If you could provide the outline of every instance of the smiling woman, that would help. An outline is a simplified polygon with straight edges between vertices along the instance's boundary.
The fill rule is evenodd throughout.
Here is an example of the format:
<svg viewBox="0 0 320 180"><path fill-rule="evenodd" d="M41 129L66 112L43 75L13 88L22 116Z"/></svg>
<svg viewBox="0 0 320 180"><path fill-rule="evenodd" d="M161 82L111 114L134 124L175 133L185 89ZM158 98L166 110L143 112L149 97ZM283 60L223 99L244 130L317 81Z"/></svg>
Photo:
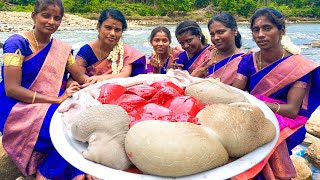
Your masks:
<svg viewBox="0 0 320 180"><path fill-rule="evenodd" d="M188 70L190 74L200 65L206 60L209 59L210 55L210 49L206 39L202 32L201 28L200 27L196 22L192 21L184 21L179 24L176 29L175 34L178 41L182 47L185 51L179 55L179 57L177 61L177 68Z"/></svg>
<svg viewBox="0 0 320 180"><path fill-rule="evenodd" d="M154 50L149 58L147 69L148 73L156 73L165 74L168 68L172 67L173 63L175 63L176 60L179 54L184 51L180 46L175 46L177 47L173 48L170 46L171 42L171 34L168 28L167 28L163 26L159 26L155 28L154 28L151 33L149 37L150 43Z"/></svg>
<svg viewBox="0 0 320 180"><path fill-rule="evenodd" d="M57 152L53 146L49 133L49 127L52 116L59 104L83 87L77 84L87 82L89 77L79 71L79 67L76 63L71 53L71 46L51 36L60 26L64 12L64 8L61 0L37 0L31 16L34 24L33 30L18 34L13 35L7 39L3 47L3 57L4 63L2 76L4 80L0 84L0 132L3 133L3 146L11 159L25 177L37 173L36 179L68 179L84 177L84 173L78 170L65 161ZM67 70L77 82L72 83L69 88L65 89Z"/></svg>
<svg viewBox="0 0 320 180"><path fill-rule="evenodd" d="M192 76L201 77L208 77L217 79L226 84L231 85L235 79L238 65L244 53L241 47L241 36L238 30L237 23L235 19L231 14L227 13L223 13L215 16L209 21L208 25L208 29L210 33L212 43L215 47L215 49L212 49L210 56L207 61L205 61L193 71Z"/></svg>
<svg viewBox="0 0 320 180"><path fill-rule="evenodd" d="M127 23L125 18L123 14L118 10L109 8L102 11L97 24L98 35L98 39L95 40L81 47L76 57L77 63L82 67L81 72L85 72L94 81L101 81L118 77L127 77L145 73L146 60L144 55L132 47L123 43L121 39L123 33L127 28ZM72 82L71 78L68 83Z"/></svg>

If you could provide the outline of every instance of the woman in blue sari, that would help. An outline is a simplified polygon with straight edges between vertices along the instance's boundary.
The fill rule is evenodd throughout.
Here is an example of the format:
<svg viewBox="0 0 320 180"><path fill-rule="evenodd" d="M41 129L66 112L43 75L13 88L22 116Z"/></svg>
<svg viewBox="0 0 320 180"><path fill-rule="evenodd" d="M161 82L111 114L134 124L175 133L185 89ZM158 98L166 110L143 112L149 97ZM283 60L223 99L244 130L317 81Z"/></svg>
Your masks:
<svg viewBox="0 0 320 180"><path fill-rule="evenodd" d="M76 61L81 67L81 72L86 73L92 79L95 81L101 81L114 78L121 77L130 77L146 73L146 60L145 55L128 45L123 43L121 39L123 33L127 28L127 24L126 20L124 16L120 11L115 9L110 8L102 11L98 20L97 26L98 32L98 39L95 40L81 47L76 57Z"/></svg>
<svg viewBox="0 0 320 180"><path fill-rule="evenodd" d="M80 86L76 81L65 90L66 70L70 72L72 77L80 83L84 83L89 80L89 77L79 71L80 67L76 64L71 52L71 46L56 39L50 37L58 28L64 14L64 9L61 0L37 0L32 13L32 18L34 22L34 29L24 33L14 35L8 38L3 47L4 53L3 59L2 76L3 81L0 84L0 130L3 135L2 142L4 148L12 160L25 177L37 173L36 178L57 179L72 179L78 177L84 177L84 173L76 169L66 162L58 153L55 149L50 139L49 128L51 118L60 103L84 86Z"/></svg>
<svg viewBox="0 0 320 180"><path fill-rule="evenodd" d="M242 174L242 178L251 178L261 171L255 179L290 179L296 176L296 173L290 158L292 148L304 141L306 130L304 126L310 116L320 104L320 96L319 91L320 85L319 66L313 62L304 58L298 54L294 54L292 50L288 48L284 48L281 43L281 39L285 32L285 23L284 18L281 13L271 8L264 8L256 11L251 20L251 27L253 38L259 47L260 51L249 54L243 57L239 65L237 77L233 84L237 88L249 91L253 95L265 102L268 107L274 112L278 120L280 128L280 137L274 150L260 163L246 173Z"/></svg>
<svg viewBox="0 0 320 180"><path fill-rule="evenodd" d="M200 27L196 22L192 21L184 21L179 24L176 29L175 34L176 37L181 46L185 51L180 54L176 63L173 63L172 68L177 68L181 69L186 70L191 74L193 71L195 69L200 65L206 60L210 58L210 47L205 37L202 32L201 28Z"/></svg>
<svg viewBox="0 0 320 180"><path fill-rule="evenodd" d="M194 76L203 78L208 77L217 79L226 84L231 85L235 78L237 73L238 65L244 54L244 52L241 48L241 36L239 32L237 27L237 23L235 19L231 14L227 13L223 13L215 16L209 21L208 25L208 29L211 37L211 41L215 48L211 50L210 58L202 63L199 67L194 70L191 75Z"/></svg>

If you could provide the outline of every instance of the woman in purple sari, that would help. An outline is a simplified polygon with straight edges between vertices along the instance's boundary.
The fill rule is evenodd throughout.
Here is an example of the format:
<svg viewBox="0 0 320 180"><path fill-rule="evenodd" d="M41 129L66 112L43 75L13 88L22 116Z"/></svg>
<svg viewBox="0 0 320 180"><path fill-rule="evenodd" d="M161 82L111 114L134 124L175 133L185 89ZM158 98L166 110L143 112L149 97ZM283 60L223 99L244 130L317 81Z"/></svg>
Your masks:
<svg viewBox="0 0 320 180"><path fill-rule="evenodd" d="M25 177L37 173L36 179L46 178L47 179L70 179L84 177L82 172L76 169L69 164L58 154L53 145L50 138L49 129L51 118L58 106L62 102L82 87L76 82L70 85L68 89L64 90L66 78L66 69L70 72L72 77L80 83L86 82L89 77L83 73L79 73L79 67L76 63L71 53L71 46L56 39L50 37L58 28L64 14L64 9L61 0L36 0L32 17L34 24L34 29L24 33L14 35L8 38L3 47L4 53L3 59L2 76L3 81L0 84L0 130L3 135L2 142L4 148L12 160Z"/></svg>
<svg viewBox="0 0 320 180"><path fill-rule="evenodd" d="M120 77L124 77L135 76L139 74L145 74L146 68L146 59L144 55L129 45L125 44L121 41L122 33L127 29L127 25L126 20L122 13L118 10L110 8L102 11L98 21L97 27L99 35L97 39L89 43L84 45L79 51L76 57L77 63L82 67L80 72L85 72L92 79L96 81L101 81L113 78Z"/></svg>
<svg viewBox="0 0 320 180"><path fill-rule="evenodd" d="M256 166L247 172L242 174L242 178L251 178L261 171L256 179L270 179L275 178L286 179L290 179L296 176L296 173L290 158L291 150L293 148L304 140L306 131L304 125L310 116L320 104L320 96L319 91L320 85L319 66L313 62L304 58L302 55L294 54L289 49L285 49L281 44L281 39L285 32L285 23L284 18L281 13L271 8L264 8L257 11L253 16L251 20L251 27L253 38L261 50L244 56L239 65L237 76L233 86L248 91L253 95L265 102L268 107L274 112L278 120L280 127L280 136L276 147L268 157Z"/></svg>
<svg viewBox="0 0 320 180"><path fill-rule="evenodd" d="M237 23L234 17L228 13L223 13L215 16L209 21L208 25L208 29L211 37L211 41L215 48L211 50L211 53L209 59L205 61L197 68L192 72L191 76L201 77L203 78L208 77L217 79L226 84L231 85L235 78L237 73L238 65L244 54L244 52L241 48L241 36L239 32L237 27Z"/></svg>
<svg viewBox="0 0 320 180"><path fill-rule="evenodd" d="M162 74L166 74L167 71L177 59L180 53L184 51L180 46L172 47L170 46L171 42L171 34L168 28L167 28L163 26L159 26L155 28L154 28L151 33L149 37L150 44L152 45L153 49L152 55L148 58L147 67L147 73Z"/></svg>
<svg viewBox="0 0 320 180"><path fill-rule="evenodd" d="M185 51L180 54L176 63L173 63L172 68L177 68L181 69L186 70L191 74L193 71L195 69L200 65L206 60L210 58L210 47L205 37L202 32L201 28L200 27L196 22L192 21L184 21L179 24L176 29L175 34L176 37L181 46Z"/></svg>

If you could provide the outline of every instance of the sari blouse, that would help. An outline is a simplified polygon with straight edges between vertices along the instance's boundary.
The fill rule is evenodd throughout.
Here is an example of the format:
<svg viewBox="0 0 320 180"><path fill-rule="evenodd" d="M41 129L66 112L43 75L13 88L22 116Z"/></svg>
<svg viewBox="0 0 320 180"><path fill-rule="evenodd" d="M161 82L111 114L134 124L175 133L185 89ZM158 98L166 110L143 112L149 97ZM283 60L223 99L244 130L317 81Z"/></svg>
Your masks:
<svg viewBox="0 0 320 180"><path fill-rule="evenodd" d="M192 57L190 59L186 51L182 52L178 57L177 63L179 64L183 64L184 65L183 70L188 70L191 75L192 71L202 64L204 61L210 58L210 55L211 51L209 47L210 47L210 45L206 45L202 50L197 53Z"/></svg>
<svg viewBox="0 0 320 180"><path fill-rule="evenodd" d="M94 52L89 44L84 44L86 45L82 46L76 56L76 61L85 61L86 64L85 69L86 67L86 72L88 76L107 74L111 74L112 72L112 67L111 69L112 62L108 60L105 58L101 60L100 61ZM124 44L123 67L130 65L132 65L132 71L130 77L135 76L139 74L145 74L146 72L146 60L145 55L144 55L132 47L128 45ZM118 62L119 64L119 58L118 60L117 64Z"/></svg>
<svg viewBox="0 0 320 180"><path fill-rule="evenodd" d="M173 61L178 59L179 54L185 51L181 49L176 46L176 47L172 49L172 51L166 61L161 68L160 74L161 73L162 74L166 74L166 71L170 66L173 62ZM152 55L148 57L147 66L147 73L152 73L154 70L153 66L149 63L153 57ZM172 59L173 58L175 59Z"/></svg>
<svg viewBox="0 0 320 180"><path fill-rule="evenodd" d="M290 55L274 62L259 71L257 65L255 61L252 53L251 53L243 57L238 66L237 77L235 78L242 80L247 80L247 84L245 90L256 96L252 91L257 88L256 86L262 78L268 74L272 70L278 66L279 64L283 63L282 65L288 62L290 57L291 59L293 56L300 57L300 55ZM287 96L291 87L297 87L306 89L310 89L307 87L310 86L310 82L315 80L313 73L319 72L318 71L317 69L316 71L298 75L300 77L297 80L289 82L283 86L278 90L268 96L268 97L282 101L287 103ZM302 109L299 114L304 116L309 117L316 107L308 107L307 100L308 97L305 97L301 109ZM272 74L277 78L285 78L287 74ZM309 103L313 103L310 101L316 101L311 99L308 93L307 95L305 95L309 97ZM312 83L318 86L319 81L318 83ZM313 96L316 94L312 92ZM300 60L303 61L303 59Z"/></svg>
<svg viewBox="0 0 320 180"><path fill-rule="evenodd" d="M3 47L3 51L4 55L3 58L3 62L4 66L17 66L22 67L23 63L28 60L26 58L36 52L32 47L29 41L25 35L23 34L15 34L8 38L8 39L4 45ZM70 54L67 61L67 66L69 66L75 63L75 60L71 52Z"/></svg>

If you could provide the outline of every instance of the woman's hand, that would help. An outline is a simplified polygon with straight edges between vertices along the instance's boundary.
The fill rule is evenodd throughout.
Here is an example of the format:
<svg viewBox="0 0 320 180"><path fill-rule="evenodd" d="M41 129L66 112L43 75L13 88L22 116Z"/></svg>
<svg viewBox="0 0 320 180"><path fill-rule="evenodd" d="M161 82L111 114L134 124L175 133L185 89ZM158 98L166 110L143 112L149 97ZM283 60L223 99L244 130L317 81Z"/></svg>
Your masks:
<svg viewBox="0 0 320 180"><path fill-rule="evenodd" d="M70 97L76 92L80 90L81 86L76 82L73 82L65 91L59 98L58 96L59 101L58 101L59 103L57 104L60 104L65 100Z"/></svg>
<svg viewBox="0 0 320 180"><path fill-rule="evenodd" d="M177 59L176 59L171 63L173 64L170 64L169 68L174 69L178 69L183 70L184 68L184 66L185 65L176 63Z"/></svg>
<svg viewBox="0 0 320 180"><path fill-rule="evenodd" d="M160 68L161 67L161 63L159 59L158 59L156 54L152 53L152 56L149 62L150 65L154 67L152 68Z"/></svg>
<svg viewBox="0 0 320 180"><path fill-rule="evenodd" d="M209 59L205 61L199 66L195 69L193 71L191 74L191 76L203 78L206 78L207 77L209 72L208 73L208 68L209 68L215 63L210 60L212 59Z"/></svg>

